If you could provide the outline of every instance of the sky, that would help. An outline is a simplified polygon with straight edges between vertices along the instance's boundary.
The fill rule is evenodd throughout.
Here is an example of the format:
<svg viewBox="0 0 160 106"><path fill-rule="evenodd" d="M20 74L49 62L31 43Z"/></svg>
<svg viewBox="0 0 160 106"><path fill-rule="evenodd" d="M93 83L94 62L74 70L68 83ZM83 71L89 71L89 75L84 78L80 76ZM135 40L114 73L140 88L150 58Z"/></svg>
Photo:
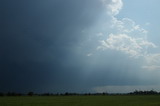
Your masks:
<svg viewBox="0 0 160 106"><path fill-rule="evenodd" d="M21 92L23 93L31 91L39 93L50 92L54 93L73 92L83 93L88 92L98 92L121 93L130 92L136 90L155 90L160 91L160 47L159 37L160 30L157 28L160 28L159 0L81 0L5 0L1 0L0 31L0 92Z"/></svg>

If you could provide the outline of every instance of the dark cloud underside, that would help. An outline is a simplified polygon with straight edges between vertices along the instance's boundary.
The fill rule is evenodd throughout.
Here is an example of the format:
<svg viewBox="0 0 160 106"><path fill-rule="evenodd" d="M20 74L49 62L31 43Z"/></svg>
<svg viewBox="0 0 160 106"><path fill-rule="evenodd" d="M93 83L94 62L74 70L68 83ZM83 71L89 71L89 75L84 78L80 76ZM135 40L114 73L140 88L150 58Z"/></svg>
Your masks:
<svg viewBox="0 0 160 106"><path fill-rule="evenodd" d="M87 42L88 36L87 34L82 34L83 29L90 29L96 22L100 14L104 13L105 9L102 5L102 3L97 0L24 0L1 0L1 12L0 21L1 23L0 30L1 28L0 37L0 91L6 91L26 92L30 91L43 92L51 92L80 91L84 91L91 88L95 86L109 85L113 85L134 84L138 81L132 77L126 76L123 74L116 74L119 73L125 73L124 69L125 70L130 70L130 73L127 74L131 76L137 76L131 72L135 69L134 64L136 65L136 61L130 61L134 63L131 68L126 66L128 59L124 55L124 63L120 62L121 58L117 58L119 54L115 54L111 51L106 53L95 54L95 58L88 57L80 53L87 53L91 49L91 45L84 44L84 42ZM115 64L119 65L116 67L112 66ZM115 56L118 61L115 62Z"/></svg>

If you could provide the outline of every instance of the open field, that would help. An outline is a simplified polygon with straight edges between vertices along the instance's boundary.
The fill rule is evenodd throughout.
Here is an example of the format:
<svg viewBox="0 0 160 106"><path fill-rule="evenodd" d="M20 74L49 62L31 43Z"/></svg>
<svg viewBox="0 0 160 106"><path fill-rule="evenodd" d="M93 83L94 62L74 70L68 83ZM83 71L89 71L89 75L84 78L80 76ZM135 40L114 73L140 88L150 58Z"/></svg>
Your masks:
<svg viewBox="0 0 160 106"><path fill-rule="evenodd" d="M133 96L129 96L124 95L120 96L35 96L31 97L27 96L7 97L0 97L0 106L160 106L160 95L153 95L139 96L141 95Z"/></svg>

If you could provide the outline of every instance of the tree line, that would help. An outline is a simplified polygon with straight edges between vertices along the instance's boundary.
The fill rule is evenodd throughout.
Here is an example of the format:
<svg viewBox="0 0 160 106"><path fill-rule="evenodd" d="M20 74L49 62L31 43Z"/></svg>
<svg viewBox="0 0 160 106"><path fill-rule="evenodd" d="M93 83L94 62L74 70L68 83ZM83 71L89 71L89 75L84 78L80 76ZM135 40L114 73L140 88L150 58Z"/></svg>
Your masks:
<svg viewBox="0 0 160 106"><path fill-rule="evenodd" d="M4 93L0 92L0 96L70 96L74 95L72 96L77 95L108 95L108 93L72 93L68 92L62 93L40 93L42 94L39 93L29 92L25 94L23 93L18 93L12 92Z"/></svg>
<svg viewBox="0 0 160 106"><path fill-rule="evenodd" d="M143 91L139 90L141 91L136 90L133 92L131 92L127 94L134 95L151 95L160 94L160 92L155 91L153 90L147 91Z"/></svg>
<svg viewBox="0 0 160 106"><path fill-rule="evenodd" d="M25 94L23 93L10 92L6 93L0 92L0 96L70 96L74 95L72 96L77 95L82 95L86 96L95 95L160 95L160 92L155 91L153 90L145 91L139 90L135 90L135 91L128 93L109 93L105 92L101 93L71 93L67 92L63 93L42 93L40 94L32 92L29 92Z"/></svg>

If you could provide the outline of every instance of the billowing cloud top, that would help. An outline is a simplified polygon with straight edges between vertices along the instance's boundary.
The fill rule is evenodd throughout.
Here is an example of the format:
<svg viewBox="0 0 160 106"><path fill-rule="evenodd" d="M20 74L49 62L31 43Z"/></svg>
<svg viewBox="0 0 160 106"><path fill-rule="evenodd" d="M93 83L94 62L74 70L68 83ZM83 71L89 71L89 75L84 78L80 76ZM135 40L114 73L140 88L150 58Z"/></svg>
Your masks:
<svg viewBox="0 0 160 106"><path fill-rule="evenodd" d="M103 4L105 5L107 9L107 13L114 16L117 15L122 8L123 4L122 0L102 0Z"/></svg>

